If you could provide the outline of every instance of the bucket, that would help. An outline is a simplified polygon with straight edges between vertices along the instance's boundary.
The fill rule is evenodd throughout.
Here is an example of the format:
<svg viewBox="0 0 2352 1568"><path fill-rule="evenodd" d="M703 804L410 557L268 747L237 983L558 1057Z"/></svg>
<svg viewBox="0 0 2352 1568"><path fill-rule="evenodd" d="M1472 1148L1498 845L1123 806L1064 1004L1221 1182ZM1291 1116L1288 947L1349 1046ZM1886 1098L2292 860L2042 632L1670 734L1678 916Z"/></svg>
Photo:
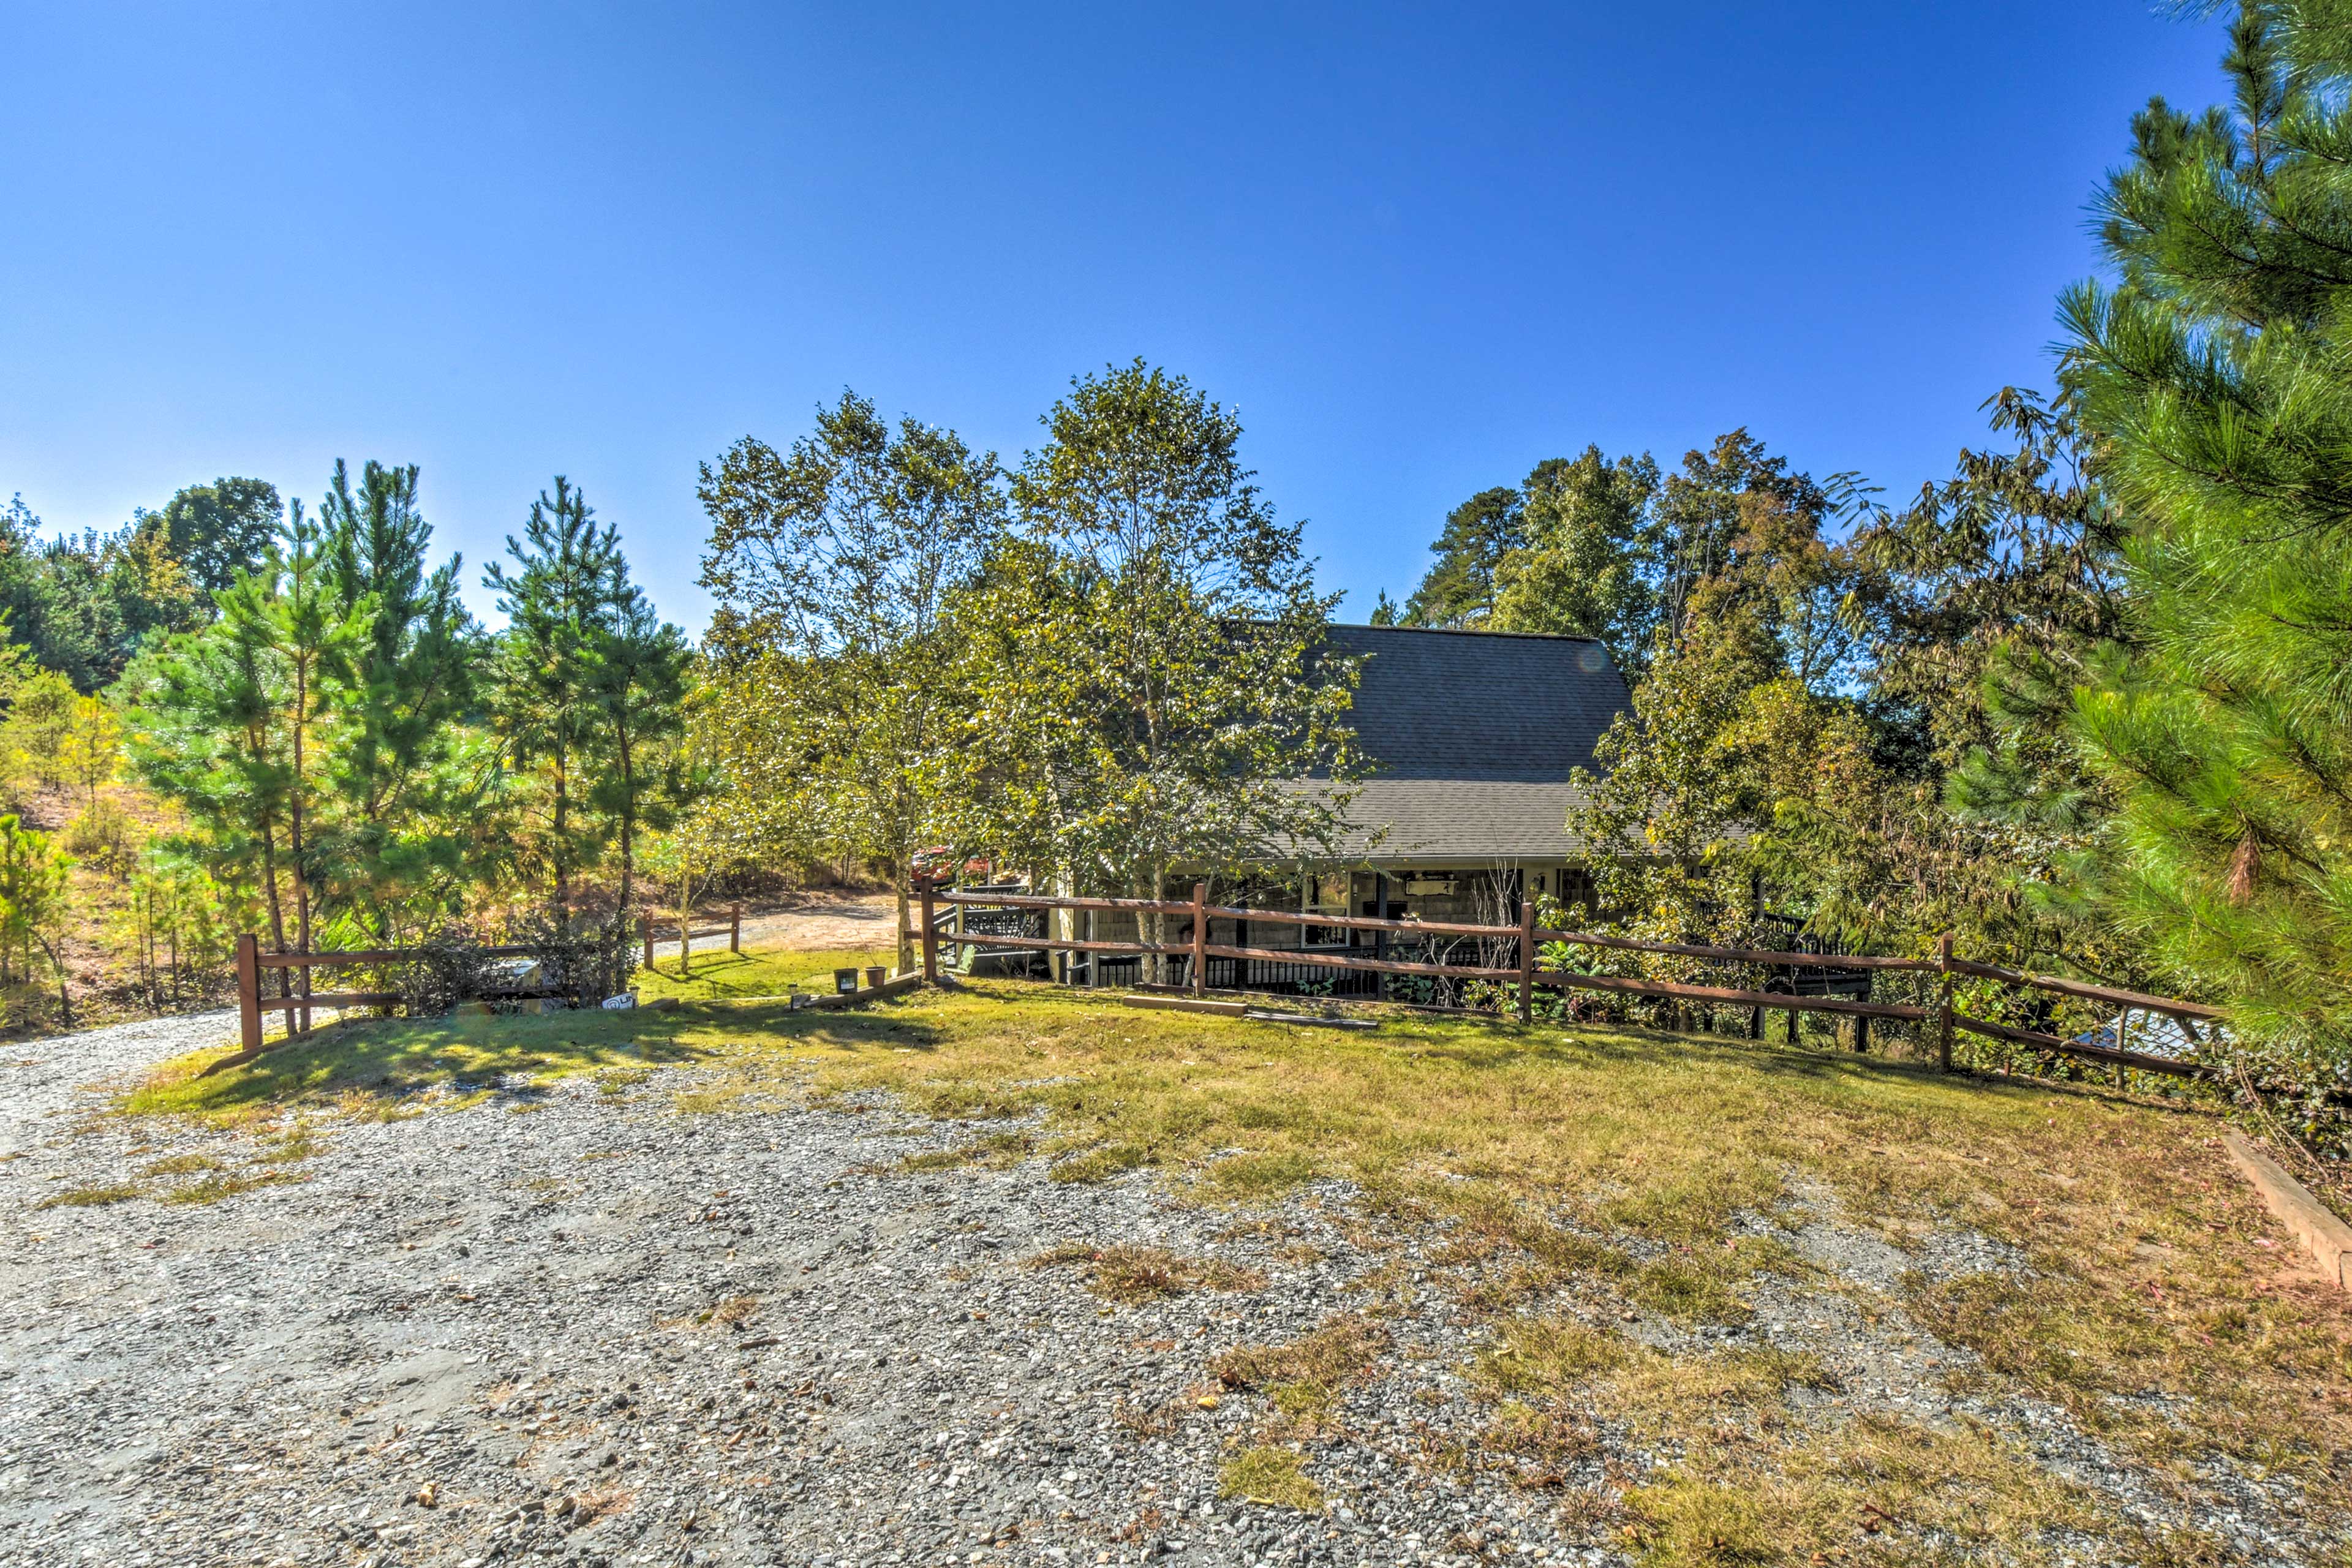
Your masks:
<svg viewBox="0 0 2352 1568"><path fill-rule="evenodd" d="M857 990L858 972L856 967L837 968L834 973L836 993L844 994L853 994Z"/></svg>
<svg viewBox="0 0 2352 1568"><path fill-rule="evenodd" d="M879 987L884 984L887 976L887 969L884 966L869 966L864 972L868 987Z"/></svg>

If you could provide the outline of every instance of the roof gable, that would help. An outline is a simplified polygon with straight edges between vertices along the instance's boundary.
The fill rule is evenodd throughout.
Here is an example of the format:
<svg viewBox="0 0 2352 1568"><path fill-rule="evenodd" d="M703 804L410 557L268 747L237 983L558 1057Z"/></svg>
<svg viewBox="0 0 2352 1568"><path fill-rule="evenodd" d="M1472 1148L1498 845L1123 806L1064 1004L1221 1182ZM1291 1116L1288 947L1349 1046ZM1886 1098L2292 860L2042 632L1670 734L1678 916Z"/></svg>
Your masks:
<svg viewBox="0 0 2352 1568"><path fill-rule="evenodd" d="M1568 814L1582 798L1568 781L1572 768L1592 765L1593 746L1629 701L1626 683L1600 642L1556 636L1331 626L1326 645L1338 653L1364 656L1350 722L1371 772L1357 788L1348 814L1362 829L1347 837L1345 852L1374 859L1468 864L1575 859L1584 847L1566 828Z"/></svg>
<svg viewBox="0 0 2352 1568"><path fill-rule="evenodd" d="M1336 652L1364 656L1350 722L1365 754L1386 778L1563 782L1575 765L1591 766L1594 745L1629 700L1626 684L1601 643L1591 639L1543 635L1332 626L1326 642Z"/></svg>

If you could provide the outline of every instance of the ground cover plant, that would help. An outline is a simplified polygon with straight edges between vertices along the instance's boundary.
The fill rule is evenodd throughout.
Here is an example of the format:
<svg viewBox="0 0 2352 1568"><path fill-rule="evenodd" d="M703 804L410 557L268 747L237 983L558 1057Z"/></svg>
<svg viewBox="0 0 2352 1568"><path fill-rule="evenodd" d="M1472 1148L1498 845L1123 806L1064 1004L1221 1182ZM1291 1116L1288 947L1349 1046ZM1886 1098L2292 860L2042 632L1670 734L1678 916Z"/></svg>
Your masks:
<svg viewBox="0 0 2352 1568"><path fill-rule="evenodd" d="M1437 1292L1491 1331L1463 1387L1483 1410L1475 1440L1432 1447L1430 1467L1504 1467L1525 1486L1560 1488L1562 1517L1660 1562L1795 1561L1832 1549L1890 1560L1984 1550L2031 1562L2091 1536L2142 1560L2196 1561L2217 1548L2118 1517L2113 1497L2036 1461L2010 1415L2040 1409L2150 1491L2193 1510L2231 1476L2294 1487L2318 1526L2341 1530L2352 1439L2352 1312L2310 1278L2216 1148L2219 1122L2195 1113L2021 1081L1946 1078L1924 1068L1716 1038L1395 1016L1367 1037L1119 1007L1110 996L987 981L834 1014L709 995L672 1011L381 1022L352 1026L206 1079L176 1064L127 1099L125 1110L257 1118L336 1105L373 1114L458 1105L492 1075L597 1074L617 1094L644 1093L656 1065L702 1065L680 1109L720 1112L792 1099L819 1106L879 1092L938 1119L972 1122L973 1161L927 1164L936 1173L1034 1150L1057 1177L1087 1181L1144 1169L1188 1201L1251 1209L1312 1182L1348 1182L1365 1226L1437 1237L1423 1269L1366 1277L1364 1314L1308 1341L1231 1356L1227 1396L1263 1401L1265 1441L1235 1459L1236 1495L1309 1497L1267 1480L1286 1444L1348 1440L1343 1393L1381 1355L1381 1304ZM1932 1422L1848 1386L1806 1350L1749 1331L1798 1299L1872 1327L1905 1389L1942 1388L1971 1414ZM1859 1279L1823 1264L1811 1242L1827 1224L1919 1261L1965 1243L1984 1261ZM742 964L828 975L837 954L751 955ZM1579 1467L1632 1444L1656 1462L1580 1481Z"/></svg>

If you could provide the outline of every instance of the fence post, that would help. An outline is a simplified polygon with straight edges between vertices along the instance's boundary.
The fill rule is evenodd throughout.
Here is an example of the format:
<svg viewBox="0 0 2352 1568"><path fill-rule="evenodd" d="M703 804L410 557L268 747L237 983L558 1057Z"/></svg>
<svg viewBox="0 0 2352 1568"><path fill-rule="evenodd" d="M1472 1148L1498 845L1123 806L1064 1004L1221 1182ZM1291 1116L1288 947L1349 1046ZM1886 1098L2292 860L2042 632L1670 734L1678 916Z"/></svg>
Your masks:
<svg viewBox="0 0 2352 1568"><path fill-rule="evenodd" d="M235 951L235 967L239 1009L242 1049L257 1053L263 1047L262 1023L258 1004L260 999L257 937L250 932L237 936Z"/></svg>
<svg viewBox="0 0 2352 1568"><path fill-rule="evenodd" d="M1536 908L1532 901L1523 898L1519 930L1519 984L1517 1006L1518 1022L1523 1026L1531 1023L1531 1001L1535 950Z"/></svg>
<svg viewBox="0 0 2352 1568"><path fill-rule="evenodd" d="M730 953L740 953L740 929L742 914L742 905L739 902L730 907Z"/></svg>
<svg viewBox="0 0 2352 1568"><path fill-rule="evenodd" d="M937 946L935 928L934 879L923 876L917 880L920 896L922 976L927 983L938 984Z"/></svg>
<svg viewBox="0 0 2352 1568"><path fill-rule="evenodd" d="M1939 942L1938 1019L1937 1056L1939 1069L1948 1072L1951 1069L1953 1037L1953 984L1952 980L1953 936L1949 931L1942 934Z"/></svg>
<svg viewBox="0 0 2352 1568"><path fill-rule="evenodd" d="M654 950L653 922L649 913L641 915L639 923L643 952L643 968L653 970L655 958Z"/></svg>
<svg viewBox="0 0 2352 1568"><path fill-rule="evenodd" d="M1192 990L1196 998L1205 994L1205 978L1207 920L1206 910L1207 888L1205 882L1196 882L1192 892Z"/></svg>

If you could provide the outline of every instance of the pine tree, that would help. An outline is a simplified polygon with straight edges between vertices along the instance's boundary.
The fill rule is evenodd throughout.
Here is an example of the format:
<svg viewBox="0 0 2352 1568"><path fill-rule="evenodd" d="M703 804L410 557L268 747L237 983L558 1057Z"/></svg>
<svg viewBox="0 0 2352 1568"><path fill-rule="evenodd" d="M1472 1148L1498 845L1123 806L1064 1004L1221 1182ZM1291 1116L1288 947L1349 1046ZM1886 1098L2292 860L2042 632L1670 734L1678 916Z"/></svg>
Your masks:
<svg viewBox="0 0 2352 1568"><path fill-rule="evenodd" d="M1449 511L1438 540L1428 548L1439 558L1406 602L1401 620L1404 626L1448 628L1475 627L1483 624L1493 607L1496 570L1506 556L1526 543L1524 499L1517 489L1498 486L1476 493Z"/></svg>
<svg viewBox="0 0 2352 1568"><path fill-rule="evenodd" d="M596 755L605 720L597 694L600 662L614 627L611 588L621 558L615 529L596 524L582 492L557 475L554 492L532 503L522 539L508 536L507 547L515 569L492 562L484 579L509 624L497 640L490 665L489 704L494 726L515 768L536 773L547 811L534 848L549 879L551 904L558 918L569 916L579 872L593 864L602 842L602 823L586 800L590 783L582 773Z"/></svg>
<svg viewBox="0 0 2352 1568"><path fill-rule="evenodd" d="M1661 485L1657 467L1648 456L1607 460L1596 446L1573 459L1551 459L1538 465L1526 480L1522 544L1507 552L1496 567L1494 609L1486 623L1489 629L1565 634L1601 639L1620 668L1636 674L1646 665L1656 618L1656 594L1643 570L1643 548L1652 531L1651 510Z"/></svg>
<svg viewBox="0 0 2352 1568"><path fill-rule="evenodd" d="M682 630L660 620L616 551L604 588L605 610L589 677L591 694L600 711L605 763L589 795L593 804L613 823L620 858L618 905L625 913L631 907L636 867L636 844L640 829L667 827L678 795L677 781L665 776L663 748L683 731L689 651Z"/></svg>
<svg viewBox="0 0 2352 1568"><path fill-rule="evenodd" d="M2352 1082L2352 504L2344 461L2352 433L2352 190L2342 173L2352 155L2352 21L2334 0L2266 0L2241 7L2224 65L2236 88L2233 106L2190 117L2156 100L2133 121L2134 155L2101 195L2105 246L2119 277L2068 293L2066 383L2097 446L2099 473L2132 528L2126 548L2127 639L2075 696L2085 755L2118 803L2103 841L2106 907L2181 989L2227 1000L2238 1042L2313 1093Z"/></svg>
<svg viewBox="0 0 2352 1568"><path fill-rule="evenodd" d="M346 719L331 770L338 812L328 849L356 894L356 910L377 940L390 940L402 904L462 879L472 822L491 773L480 765L461 721L471 701L479 637L457 592L462 557L429 567L430 526L417 509L419 469L365 463L355 491L344 463L338 459L320 509L324 581L343 615L360 627L338 703Z"/></svg>

